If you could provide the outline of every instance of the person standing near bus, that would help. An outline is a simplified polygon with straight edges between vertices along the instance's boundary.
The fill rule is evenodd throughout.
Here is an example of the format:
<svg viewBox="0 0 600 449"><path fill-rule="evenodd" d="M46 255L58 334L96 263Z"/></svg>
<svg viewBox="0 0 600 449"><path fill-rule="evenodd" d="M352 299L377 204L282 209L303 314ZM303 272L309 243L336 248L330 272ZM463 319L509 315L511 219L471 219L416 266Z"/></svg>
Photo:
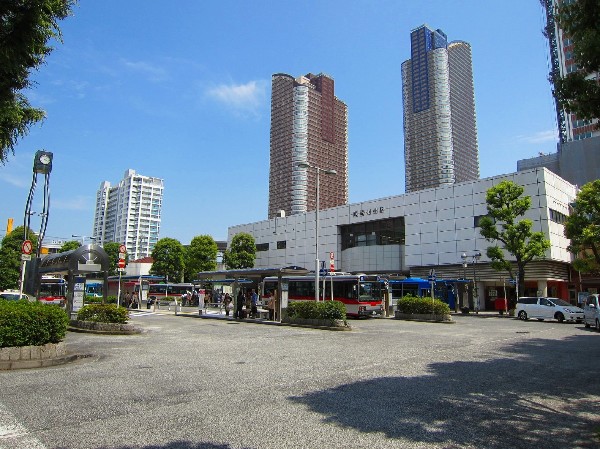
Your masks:
<svg viewBox="0 0 600 449"><path fill-rule="evenodd" d="M237 296L236 301L236 308L234 317L237 319L241 319L242 318L243 308L245 300L244 295L241 289L240 289Z"/></svg>
<svg viewBox="0 0 600 449"><path fill-rule="evenodd" d="M251 298L250 296L251 302L251 317L256 318L257 312L257 308L258 296L254 289L252 289L251 292Z"/></svg>

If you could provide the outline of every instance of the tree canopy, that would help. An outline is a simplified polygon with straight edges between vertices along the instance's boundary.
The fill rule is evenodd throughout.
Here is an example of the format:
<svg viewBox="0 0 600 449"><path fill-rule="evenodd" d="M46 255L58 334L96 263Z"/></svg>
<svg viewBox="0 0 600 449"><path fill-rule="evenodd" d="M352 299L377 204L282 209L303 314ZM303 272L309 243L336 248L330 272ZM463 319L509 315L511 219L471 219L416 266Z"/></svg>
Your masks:
<svg viewBox="0 0 600 449"><path fill-rule="evenodd" d="M565 236L571 240L571 244L569 250L579 256L574 263L574 267L580 271L585 272L596 272L600 271L600 180L596 180L589 183L585 184L577 195L570 214L565 223Z"/></svg>
<svg viewBox="0 0 600 449"><path fill-rule="evenodd" d="M11 233L6 235L2 240L0 251L0 290L17 288L19 284L22 247L24 239L24 226L17 226ZM38 241L37 235L29 229L27 235L33 246L32 254L36 254Z"/></svg>
<svg viewBox="0 0 600 449"><path fill-rule="evenodd" d="M524 292L525 266L535 258L544 256L546 250L550 248L550 242L542 232L532 232L533 221L526 219L516 220L525 214L531 206L531 198L523 195L524 191L523 187L511 181L503 181L497 185L488 189L486 196L488 215L480 220L480 234L489 241L502 244L488 247L486 251L487 257L492 261L490 266L499 271L507 271L512 279L516 278L511 262L506 259L504 251L514 256L516 261L520 292Z"/></svg>
<svg viewBox="0 0 600 449"><path fill-rule="evenodd" d="M216 260L218 248L216 243L210 235L201 235L193 238L190 244L186 249L185 254L185 281L192 281L196 279L198 271L211 271L216 269Z"/></svg>
<svg viewBox="0 0 600 449"><path fill-rule="evenodd" d="M31 126L46 117L44 111L31 106L23 91L34 84L29 78L32 70L38 69L53 49L47 42L51 39L63 42L58 22L70 15L75 0L13 0L0 2L0 163L5 164L9 152L13 154L18 139L27 134Z"/></svg>
<svg viewBox="0 0 600 449"><path fill-rule="evenodd" d="M59 252L65 252L73 250L79 248L79 246L81 246L80 242L79 242L75 240L71 240L64 243L59 250Z"/></svg>
<svg viewBox="0 0 600 449"><path fill-rule="evenodd" d="M163 238L158 241L153 250L151 256L154 261L150 270L150 274L168 277L168 280L172 282L182 282L185 268L184 253L184 249L182 245L178 240L171 238Z"/></svg>
<svg viewBox="0 0 600 449"><path fill-rule="evenodd" d="M576 114L577 118L590 120L600 118L600 85L595 74L600 72L600 0L578 0L574 2L562 2L556 11L555 18L565 35L573 41L573 58L578 67L578 71L572 72L563 77L555 75L553 79L555 96L562 107L569 112Z"/></svg>
<svg viewBox="0 0 600 449"><path fill-rule="evenodd" d="M254 267L254 263L256 256L256 247L254 237L247 233L240 233L233 236L230 248L227 249L224 254L224 264L230 269L235 269L250 268Z"/></svg>

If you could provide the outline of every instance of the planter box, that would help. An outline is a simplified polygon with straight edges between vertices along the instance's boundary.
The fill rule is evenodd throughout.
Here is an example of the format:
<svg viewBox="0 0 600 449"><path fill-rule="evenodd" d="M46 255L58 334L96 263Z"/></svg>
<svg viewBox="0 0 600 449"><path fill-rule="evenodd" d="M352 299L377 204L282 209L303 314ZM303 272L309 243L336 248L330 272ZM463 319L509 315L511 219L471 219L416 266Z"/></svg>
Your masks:
<svg viewBox="0 0 600 449"><path fill-rule="evenodd" d="M78 331L84 331L100 333L121 334L132 334L139 333L142 331L132 324L108 323L89 321L71 320L71 330Z"/></svg>
<svg viewBox="0 0 600 449"><path fill-rule="evenodd" d="M284 323L297 325L302 326L333 328L345 329L350 327L345 324L343 320L321 319L310 319L285 317L282 321Z"/></svg>
<svg viewBox="0 0 600 449"><path fill-rule="evenodd" d="M72 360L74 356L67 356L64 341L57 343L48 343L44 345L36 346L8 347L0 348L0 370L24 369L58 365Z"/></svg>
<svg viewBox="0 0 600 449"><path fill-rule="evenodd" d="M426 321L439 322L453 322L450 314L443 315L423 314L408 314L397 311L395 313L395 319L404 320Z"/></svg>

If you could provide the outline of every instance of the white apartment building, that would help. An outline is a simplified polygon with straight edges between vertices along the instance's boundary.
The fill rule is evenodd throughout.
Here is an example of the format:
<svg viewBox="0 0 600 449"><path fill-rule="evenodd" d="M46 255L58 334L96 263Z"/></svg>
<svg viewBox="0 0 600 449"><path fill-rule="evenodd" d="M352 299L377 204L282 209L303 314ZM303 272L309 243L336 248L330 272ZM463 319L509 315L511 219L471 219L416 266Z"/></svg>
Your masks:
<svg viewBox="0 0 600 449"><path fill-rule="evenodd" d="M96 205L92 235L100 245L111 242L122 243L126 245L130 260L136 260L150 255L159 238L160 230L162 201L164 185L162 179L140 175L132 169L128 169L117 186L112 187L108 181L102 182L100 188L97 192Z"/></svg>
<svg viewBox="0 0 600 449"><path fill-rule="evenodd" d="M530 262L526 269L526 292L538 292L570 299L577 293L571 281L569 266L571 255L567 249L569 242L564 235L564 220L569 212L569 204L576 197L576 188L544 167L530 170L448 185L400 195L325 209L319 212L318 259L326 261L328 268L331 253L333 253L336 271L387 274L400 274L426 278L432 267L440 279L472 278L474 268L482 309L493 308L492 302L505 282L507 274L493 271L485 254L489 243L480 234L478 220L487 213L486 193L489 188L505 180L510 180L524 187L524 194L531 197L532 205L526 216L533 221L533 231L543 231L552 244L543 259ZM237 234L243 232L251 234L255 239L257 250L256 268L278 268L295 265L312 270L315 265L315 212L300 214L230 227L228 231L228 243ZM480 251L482 255L475 268L470 264L466 270L462 263L461 254L471 255ZM505 293L510 291L507 285L503 287Z"/></svg>

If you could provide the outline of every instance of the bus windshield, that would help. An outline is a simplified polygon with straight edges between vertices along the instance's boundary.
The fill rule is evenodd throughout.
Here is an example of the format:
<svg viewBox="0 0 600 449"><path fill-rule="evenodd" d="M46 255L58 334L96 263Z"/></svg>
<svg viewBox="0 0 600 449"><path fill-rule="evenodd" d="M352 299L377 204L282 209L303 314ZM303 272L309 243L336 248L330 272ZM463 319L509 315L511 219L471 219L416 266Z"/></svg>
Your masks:
<svg viewBox="0 0 600 449"><path fill-rule="evenodd" d="M381 300L381 282L359 282L359 301Z"/></svg>

